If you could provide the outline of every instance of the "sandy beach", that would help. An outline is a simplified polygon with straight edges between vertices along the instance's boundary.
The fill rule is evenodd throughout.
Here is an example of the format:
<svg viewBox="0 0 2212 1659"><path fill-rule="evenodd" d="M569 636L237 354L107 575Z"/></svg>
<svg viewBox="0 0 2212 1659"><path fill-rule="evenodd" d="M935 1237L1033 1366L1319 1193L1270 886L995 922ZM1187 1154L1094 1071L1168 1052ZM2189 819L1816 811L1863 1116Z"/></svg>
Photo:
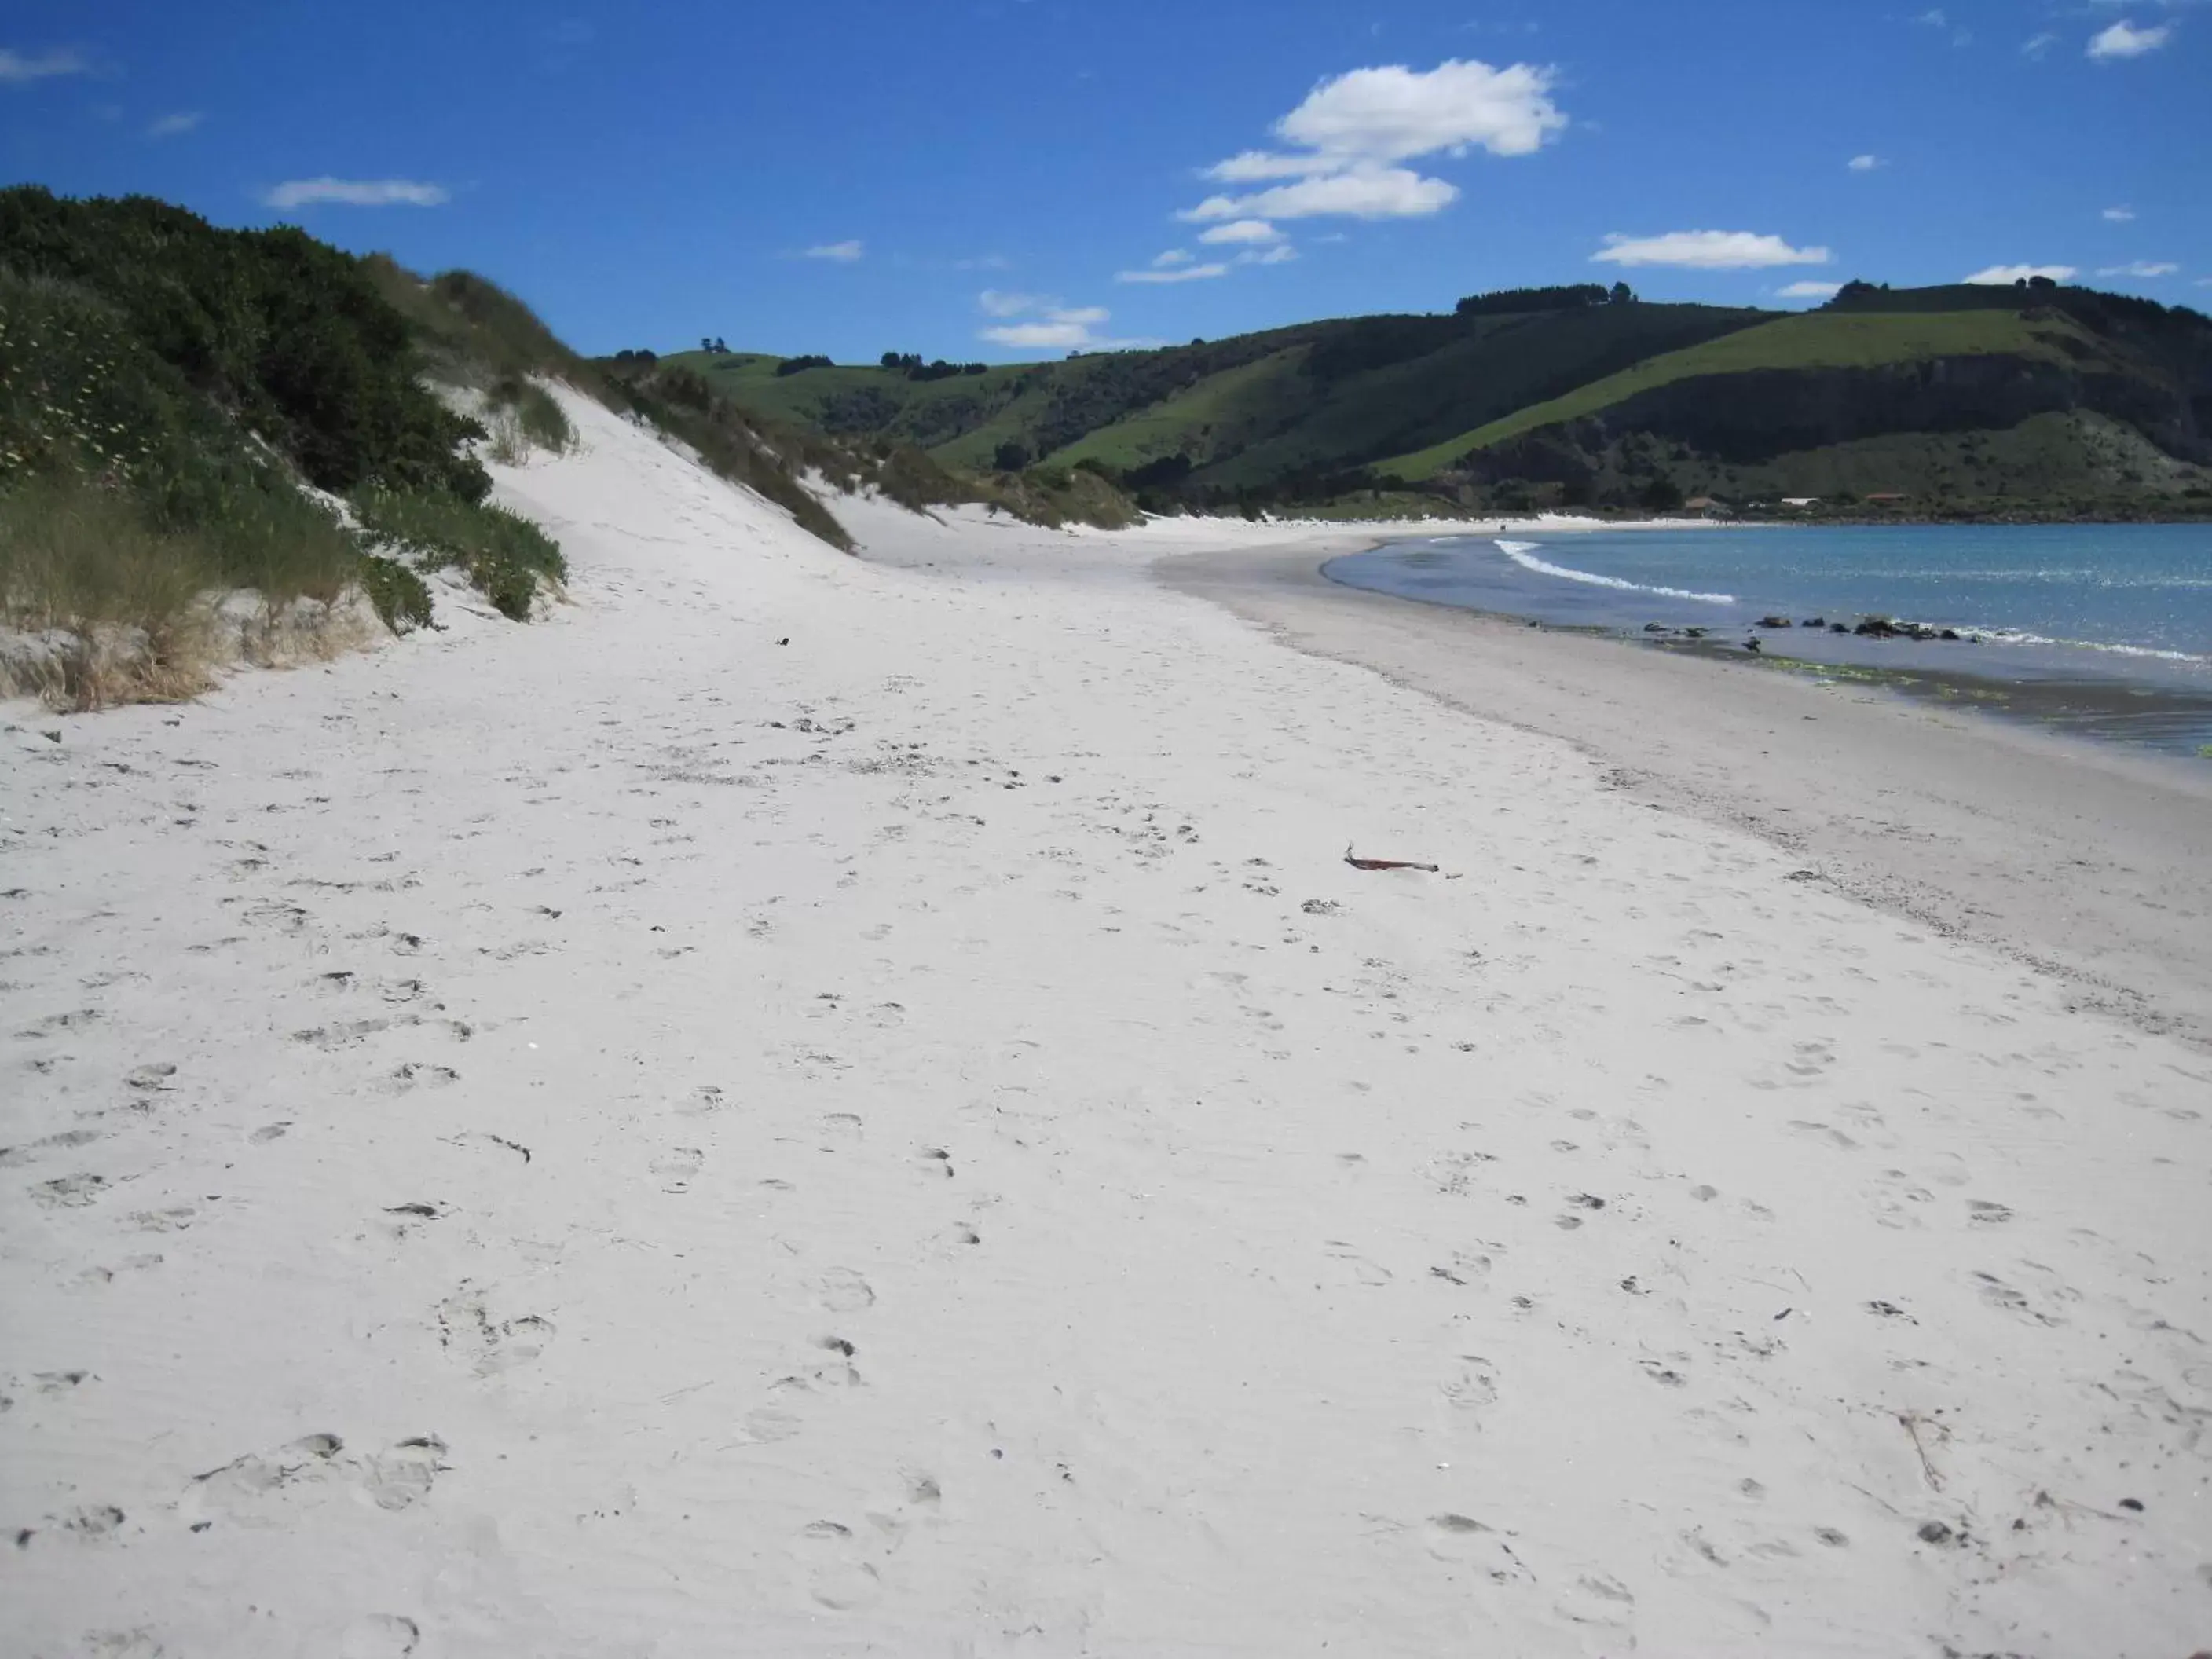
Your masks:
<svg viewBox="0 0 2212 1659"><path fill-rule="evenodd" d="M1358 530L1161 523L1114 537L834 502L863 545L848 559L596 405L568 398L580 451L498 471L500 495L561 538L572 601L528 629L443 602L451 627L320 668L242 675L198 703L64 719L14 702L0 719L0 1648L40 1659L776 1655L2185 1655L2212 1642L2212 1064L2204 793L2178 774L1880 697L1318 588L1313 568ZM1344 849L1440 869L1358 871Z"/></svg>

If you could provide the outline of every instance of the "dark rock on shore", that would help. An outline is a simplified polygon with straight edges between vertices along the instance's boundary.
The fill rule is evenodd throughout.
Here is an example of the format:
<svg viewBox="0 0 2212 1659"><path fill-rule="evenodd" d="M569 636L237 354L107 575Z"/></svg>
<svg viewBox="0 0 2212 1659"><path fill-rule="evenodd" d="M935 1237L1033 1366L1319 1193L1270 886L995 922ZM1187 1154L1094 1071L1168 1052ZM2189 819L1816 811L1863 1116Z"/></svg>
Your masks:
<svg viewBox="0 0 2212 1659"><path fill-rule="evenodd" d="M1773 629L1790 629L1795 624L1786 617L1770 615L1760 618L1756 625L1761 628Z"/></svg>

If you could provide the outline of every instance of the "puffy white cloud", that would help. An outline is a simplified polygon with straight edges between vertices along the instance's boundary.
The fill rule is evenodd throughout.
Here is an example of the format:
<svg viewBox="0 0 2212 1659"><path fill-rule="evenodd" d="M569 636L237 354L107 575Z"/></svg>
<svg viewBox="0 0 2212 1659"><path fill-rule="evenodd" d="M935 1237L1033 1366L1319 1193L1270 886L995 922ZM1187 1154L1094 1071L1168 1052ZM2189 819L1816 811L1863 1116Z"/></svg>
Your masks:
<svg viewBox="0 0 2212 1659"><path fill-rule="evenodd" d="M1449 60L1425 73L1396 65L1356 70L1319 84L1301 105L1275 125L1277 137L1319 155L1394 161L1447 151L1457 155L1475 146L1503 157L1531 154L1568 125L1551 99L1556 71L1521 63L1499 70L1478 61Z"/></svg>
<svg viewBox="0 0 2212 1659"><path fill-rule="evenodd" d="M1170 267L1119 271L1115 276L1115 281L1128 283L1174 283L1223 277L1229 274L1230 265L1223 263L1180 264Z"/></svg>
<svg viewBox="0 0 2212 1659"><path fill-rule="evenodd" d="M1795 264L1829 264L1832 253L1826 247L1796 248L1778 236L1750 233L1694 230L1637 239L1616 234L1605 237L1607 246L1591 258L1625 266L1669 266L1710 270L1763 268Z"/></svg>
<svg viewBox="0 0 2212 1659"><path fill-rule="evenodd" d="M1280 241L1283 234L1266 220L1248 218L1237 220L1214 226L1201 234L1199 240L1206 244L1267 244Z"/></svg>
<svg viewBox="0 0 2212 1659"><path fill-rule="evenodd" d="M1790 283L1777 290L1778 296L1788 299L1814 299L1825 301L1833 298L1840 290L1840 283L1807 280Z"/></svg>
<svg viewBox="0 0 2212 1659"><path fill-rule="evenodd" d="M1312 177L1243 197L1215 196L1176 216L1190 222L1299 218L1327 215L1368 218L1425 216L1439 211L1459 197L1458 189L1445 180L1424 177L1403 167L1364 166L1344 172Z"/></svg>
<svg viewBox="0 0 2212 1659"><path fill-rule="evenodd" d="M2138 261L2100 269L2097 274L2102 276L2126 276L2142 279L2153 279L2177 274L2181 267L2174 262Z"/></svg>
<svg viewBox="0 0 2212 1659"><path fill-rule="evenodd" d="M1188 221L1262 220L1332 215L1370 218L1418 216L1436 213L1458 197L1456 187L1397 164L1437 154L1460 156L1477 149L1501 157L1531 155L1565 129L1569 120L1552 100L1555 70L1522 63L1498 69L1479 61L1451 59L1425 72L1397 64L1359 69L1322 82L1272 129L1285 149L1249 149L1214 165L1206 174L1219 184L1272 185L1247 196L1216 195L1179 216Z"/></svg>
<svg viewBox="0 0 2212 1659"><path fill-rule="evenodd" d="M978 306L986 314L995 317L1011 317L1055 303L1042 297L1026 294L986 289L978 295Z"/></svg>
<svg viewBox="0 0 2212 1659"><path fill-rule="evenodd" d="M2136 211L2132 208L2125 206L2116 206L2104 209L2100 216L2109 222L2122 223L2132 222L2136 217Z"/></svg>
<svg viewBox="0 0 2212 1659"><path fill-rule="evenodd" d="M864 257L865 245L862 240L855 239L834 243L817 245L804 249L803 258L842 263L857 262Z"/></svg>
<svg viewBox="0 0 2212 1659"><path fill-rule="evenodd" d="M26 84L42 79L90 73L90 63L75 51L58 50L31 56L10 49L0 48L0 84Z"/></svg>
<svg viewBox="0 0 2212 1659"><path fill-rule="evenodd" d="M1849 170L1859 173L1871 172L1885 165L1883 159L1869 153L1858 155L1850 159L1846 165Z"/></svg>
<svg viewBox="0 0 2212 1659"><path fill-rule="evenodd" d="M450 198L446 188L435 184L406 179L346 180L326 176L314 179L287 181L270 188L262 198L264 205L281 210L325 204L364 206L402 205L430 206L443 204Z"/></svg>
<svg viewBox="0 0 2212 1659"><path fill-rule="evenodd" d="M2039 276L2063 283L2069 280L2078 274L2075 267L2057 264L2035 265L2022 264L1993 265L1960 279L1966 284L1983 285L2010 285L2027 279Z"/></svg>
<svg viewBox="0 0 2212 1659"><path fill-rule="evenodd" d="M2102 63L2135 58L2159 50L2166 45L2173 32L2172 25L2158 25L2137 29L2130 20L2122 19L2094 36L2087 46L2087 55L2091 60Z"/></svg>
<svg viewBox="0 0 2212 1659"><path fill-rule="evenodd" d="M2037 33L2023 42L2021 50L2023 54L2032 58L2039 60L2045 57L2051 47L2059 42L2060 38L2056 33L2044 32Z"/></svg>
<svg viewBox="0 0 2212 1659"><path fill-rule="evenodd" d="M181 112L161 117L150 123L147 130L147 136L156 139L182 135L192 131L203 123L204 114L199 112Z"/></svg>
<svg viewBox="0 0 2212 1659"><path fill-rule="evenodd" d="M1195 257L1185 249L1176 248L1165 251L1155 257L1152 263L1154 268L1158 269L1193 263Z"/></svg>

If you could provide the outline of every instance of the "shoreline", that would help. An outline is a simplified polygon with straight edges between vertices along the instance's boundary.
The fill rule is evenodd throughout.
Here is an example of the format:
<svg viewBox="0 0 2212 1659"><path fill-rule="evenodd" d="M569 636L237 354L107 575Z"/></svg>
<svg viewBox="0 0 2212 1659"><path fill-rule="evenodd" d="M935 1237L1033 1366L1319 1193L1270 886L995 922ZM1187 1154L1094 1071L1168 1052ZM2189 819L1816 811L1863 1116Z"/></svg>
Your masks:
<svg viewBox="0 0 2212 1659"><path fill-rule="evenodd" d="M1607 630L1579 630L1352 586L1323 574L1328 562L1401 539L1365 533L1332 548L1301 544L1167 556L1152 568L1164 585L1214 601L1309 654L1361 665L1459 709L1571 744L1613 784L1658 806L1745 830L1806 860L1817 880L1851 896L1984 945L2067 981L2076 1002L2206 1048L2212 1037L2212 780L2193 776L2185 759L2054 732L1856 675L1823 679L1745 653L1652 648Z"/></svg>
<svg viewBox="0 0 2212 1659"><path fill-rule="evenodd" d="M2212 722L2212 692L2173 684L2150 669L2118 665L2160 662L2160 653L2132 648L2111 651L2112 666L2101 661L2058 662L2049 654L1986 672L1972 665L1996 663L1996 652L2012 649L2000 630L1987 630L1999 643L1950 635L1942 642L1897 634L1869 647L1820 629L1770 629L1749 621L1678 626L1652 624L1638 631L1618 623L1575 623L1370 585L1334 574L1339 564L1396 545L1396 538L1382 538L1359 549L1330 554L1316 568L1330 586L1559 633L1712 660L1747 659L1773 670L1875 684L1911 700L1964 700L1979 712L2050 730L2065 721L2095 742L2122 744L2130 750L2185 766L2209 754L2197 738ZM2191 718L2182 740L2167 744L2118 729L2097 731L2094 720L2148 714ZM2094 658L2101 648L2068 641L2036 641L2039 645ZM1790 648L1802 637L1817 641L1826 651L1800 653ZM1759 640L1760 651L1744 650L1744 637ZM1914 658L1905 662L1879 660L1901 654Z"/></svg>

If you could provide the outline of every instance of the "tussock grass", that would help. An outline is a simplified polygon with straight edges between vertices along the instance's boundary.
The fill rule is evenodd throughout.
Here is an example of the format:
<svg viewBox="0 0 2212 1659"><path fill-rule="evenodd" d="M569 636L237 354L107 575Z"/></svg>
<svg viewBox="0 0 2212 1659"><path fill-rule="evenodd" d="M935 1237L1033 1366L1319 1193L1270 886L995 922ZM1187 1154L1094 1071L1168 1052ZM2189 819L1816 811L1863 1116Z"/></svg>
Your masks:
<svg viewBox="0 0 2212 1659"><path fill-rule="evenodd" d="M208 589L217 568L200 539L150 528L135 505L117 491L76 479L40 480L0 495L0 625L43 639L28 643L0 673L15 690L37 693L61 705L88 709L127 701L167 700L194 696L210 683Z"/></svg>
<svg viewBox="0 0 2212 1659"><path fill-rule="evenodd" d="M458 567L501 613L517 621L528 619L542 580L557 583L566 579L567 567L557 544L534 522L497 504L474 504L441 493L396 491L370 485L354 496L354 507L368 539L403 550L429 568Z"/></svg>

